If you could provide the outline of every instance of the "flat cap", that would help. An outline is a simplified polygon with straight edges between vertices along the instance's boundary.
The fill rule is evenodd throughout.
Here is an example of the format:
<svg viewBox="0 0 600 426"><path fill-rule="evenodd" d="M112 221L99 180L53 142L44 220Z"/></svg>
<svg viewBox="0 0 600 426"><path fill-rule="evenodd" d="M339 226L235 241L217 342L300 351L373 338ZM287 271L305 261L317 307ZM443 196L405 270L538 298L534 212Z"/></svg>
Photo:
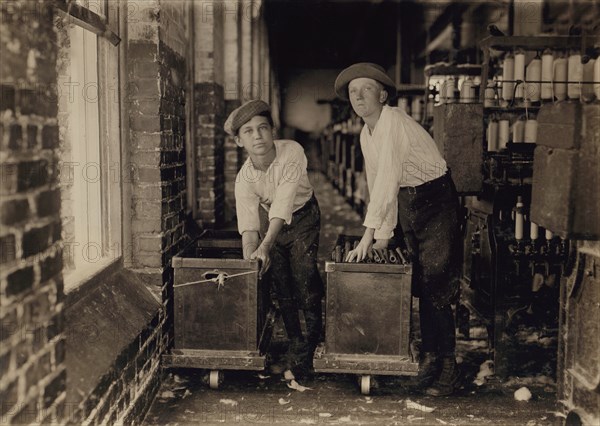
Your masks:
<svg viewBox="0 0 600 426"><path fill-rule="evenodd" d="M349 100L348 93L348 84L353 80L357 78L370 78L379 82L385 86L390 98L393 98L397 93L394 81L388 76L383 67L373 63L363 62L354 64L340 72L335 81L335 92L338 97L345 100Z"/></svg>
<svg viewBox="0 0 600 426"><path fill-rule="evenodd" d="M270 112L270 106L265 102L261 100L250 100L231 112L224 125L224 129L229 135L235 136L240 127L257 115L264 112Z"/></svg>

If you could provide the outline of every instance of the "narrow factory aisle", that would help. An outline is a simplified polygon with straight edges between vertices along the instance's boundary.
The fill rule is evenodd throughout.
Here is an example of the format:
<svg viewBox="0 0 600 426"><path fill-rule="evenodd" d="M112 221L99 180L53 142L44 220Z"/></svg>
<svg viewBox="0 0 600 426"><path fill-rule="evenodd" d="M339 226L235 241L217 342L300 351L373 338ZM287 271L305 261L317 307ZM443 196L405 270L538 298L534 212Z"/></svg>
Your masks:
<svg viewBox="0 0 600 426"><path fill-rule="evenodd" d="M238 424L400 424L441 425L445 424L466 425L497 424L512 425L546 425L556 421L556 387L551 366L555 365L555 339L530 334L525 341L527 357L537 361L528 362L524 357L520 367L504 383L492 376L484 377L488 356L485 327L471 329L471 339L459 335L458 352L465 375L465 388L452 397L436 398L422 395L410 389L408 379L379 377L369 396L361 395L356 376L347 374L319 374L299 384L310 388L302 392L290 389L281 375L272 374L268 371L258 374L254 372L227 372L218 390L211 390L208 385L208 376L205 371L182 369L164 370L165 379L145 420L145 425ZM322 174L313 173L310 178L316 190L322 213L321 247L319 255L321 267L329 257L338 233L360 234L362 230L360 218L342 198ZM515 401L514 392L526 386L532 395L530 401ZM285 335L280 324L276 327L273 346L283 345Z"/></svg>

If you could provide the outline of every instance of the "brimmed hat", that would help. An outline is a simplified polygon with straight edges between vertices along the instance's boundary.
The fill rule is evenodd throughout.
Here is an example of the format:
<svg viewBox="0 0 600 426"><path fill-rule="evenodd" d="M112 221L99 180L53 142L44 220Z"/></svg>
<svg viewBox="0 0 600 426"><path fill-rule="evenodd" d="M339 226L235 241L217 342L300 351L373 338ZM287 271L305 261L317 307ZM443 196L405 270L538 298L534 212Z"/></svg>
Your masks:
<svg viewBox="0 0 600 426"><path fill-rule="evenodd" d="M390 98L393 98L397 94L394 81L388 76L383 67L373 63L362 62L354 64L345 69L337 76L334 87L335 87L335 92L338 97L345 100L349 100L348 93L348 85L353 79L360 78L370 78L375 80L384 85Z"/></svg>
<svg viewBox="0 0 600 426"><path fill-rule="evenodd" d="M261 100L252 100L245 103L231 112L224 124L224 129L229 135L235 136L239 128L255 116L265 112L270 112L270 106L265 102Z"/></svg>

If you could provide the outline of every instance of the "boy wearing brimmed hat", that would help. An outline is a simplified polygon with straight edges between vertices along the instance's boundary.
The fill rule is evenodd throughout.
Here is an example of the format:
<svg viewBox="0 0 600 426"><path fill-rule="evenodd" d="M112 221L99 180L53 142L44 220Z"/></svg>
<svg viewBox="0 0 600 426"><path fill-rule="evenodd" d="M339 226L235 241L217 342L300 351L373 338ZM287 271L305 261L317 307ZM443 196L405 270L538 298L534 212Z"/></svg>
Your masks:
<svg viewBox="0 0 600 426"><path fill-rule="evenodd" d="M381 66L370 63L357 63L343 70L335 80L335 91L338 97L350 101L354 110L365 122L360 137L370 195L370 199L364 223L366 230L357 248L348 254L346 261L361 261L372 248L386 248L399 218L406 242L413 255L413 291L419 298L422 356L418 381L428 395L437 396L452 394L458 385L460 375L455 360L455 330L452 306L458 294L461 241L458 229L458 198L445 162L429 134L413 119L401 109L387 106L386 102L396 94L395 84Z"/></svg>
<svg viewBox="0 0 600 426"><path fill-rule="evenodd" d="M261 275L270 268L274 288L290 342L287 367L297 376L311 367L313 353L321 337L323 284L317 268L317 257L320 229L320 210L307 174L307 160L302 146L293 140L274 140L273 123L269 105L260 100L253 100L245 103L231 113L225 123L225 131L234 137L237 144L248 152L248 158L237 175L235 190L238 229L242 237L244 258L262 260ZM305 339L302 334L298 311L303 308L306 323L307 335Z"/></svg>

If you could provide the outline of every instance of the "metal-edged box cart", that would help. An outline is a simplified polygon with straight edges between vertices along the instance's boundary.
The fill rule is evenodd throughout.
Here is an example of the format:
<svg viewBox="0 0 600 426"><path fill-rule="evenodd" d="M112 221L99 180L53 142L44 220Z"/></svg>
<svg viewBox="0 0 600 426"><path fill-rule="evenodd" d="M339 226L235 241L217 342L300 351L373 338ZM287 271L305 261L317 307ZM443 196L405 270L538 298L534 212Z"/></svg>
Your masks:
<svg viewBox="0 0 600 426"><path fill-rule="evenodd" d="M243 260L242 243L238 233L231 231L205 231L202 235L173 258L172 263L174 270L174 344L169 354L162 356L165 367L197 368L210 370L209 385L216 390L222 380L222 370L251 370L262 371L265 367L265 356L275 318L275 312L271 307L268 283L258 279L259 265L257 260Z"/></svg>
<svg viewBox="0 0 600 426"><path fill-rule="evenodd" d="M412 302L411 289L412 266L405 261L406 257L394 249L378 252L370 263L342 263L342 247L346 247L345 253L361 238L340 235L332 257L335 260L326 262L325 269L327 276L325 328L325 341L316 350L313 362L315 372L358 374L362 394L370 394L372 375L416 376L418 372L418 364L410 354L410 335Z"/></svg>

